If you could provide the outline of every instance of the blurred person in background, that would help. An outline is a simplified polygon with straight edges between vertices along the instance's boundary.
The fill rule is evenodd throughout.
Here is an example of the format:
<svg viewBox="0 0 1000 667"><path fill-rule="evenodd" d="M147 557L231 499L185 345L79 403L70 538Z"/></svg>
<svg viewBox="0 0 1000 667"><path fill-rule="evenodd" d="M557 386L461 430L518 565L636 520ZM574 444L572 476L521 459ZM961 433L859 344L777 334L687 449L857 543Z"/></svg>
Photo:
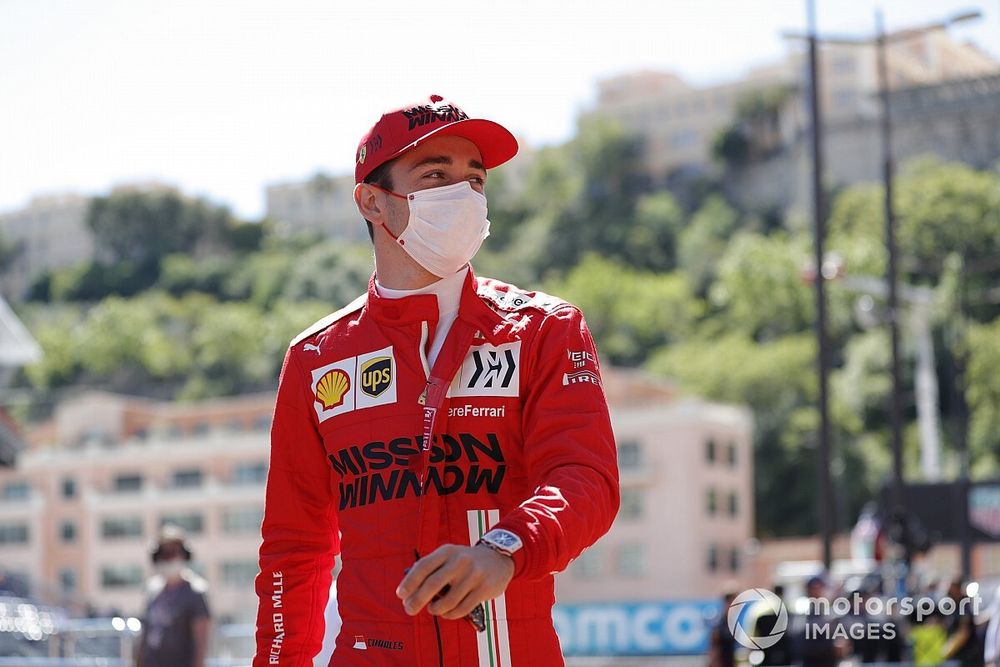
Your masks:
<svg viewBox="0 0 1000 667"><path fill-rule="evenodd" d="M470 117L456 105L436 96L384 113L357 146L354 197L374 244L375 269L366 294L301 333L289 346L281 372L273 424L260 557L255 665L310 666L323 641L323 617L335 555L342 556L337 588L341 626L331 665L563 665L552 617L554 575L608 530L620 505L616 451L595 345L580 310L560 299L473 275L469 263L489 233L485 187L488 171L515 156L518 144L510 132L494 122Z"/></svg>
<svg viewBox="0 0 1000 667"><path fill-rule="evenodd" d="M988 667L1000 667L1000 586L997 586L986 615L987 619L986 627L984 635L984 664Z"/></svg>
<svg viewBox="0 0 1000 667"><path fill-rule="evenodd" d="M711 630L709 640L708 667L734 667L735 659L736 641L730 629L728 619L728 612L737 594L735 591L728 591L723 595L720 614Z"/></svg>
<svg viewBox="0 0 1000 667"><path fill-rule="evenodd" d="M806 586L806 595L810 602L806 615L797 618L795 637L797 646L796 652L803 667L834 667L850 652L850 643L834 637L834 625L836 621L829 609L829 589L824 576L816 575L808 579ZM824 634L816 630L820 627L829 627L829 632Z"/></svg>
<svg viewBox="0 0 1000 667"><path fill-rule="evenodd" d="M762 650L763 656L760 664L766 666L791 665L793 661L793 655L792 651L793 645L788 632L785 632L775 644ZM770 636L779 617L777 611L767 610L758 617L755 624L754 634L758 637ZM785 590L783 585L778 584L773 587L773 593L784 602ZM794 623L792 609L785 605L787 622L786 628L792 627Z"/></svg>
<svg viewBox="0 0 1000 667"><path fill-rule="evenodd" d="M982 667L984 658L984 650L976 630L974 612L975 608L971 599L965 594L965 582L960 578L955 578L950 584L946 596L955 602L955 611L947 618L947 626L948 638L942 650L943 659L957 661L963 667Z"/></svg>
<svg viewBox="0 0 1000 667"><path fill-rule="evenodd" d="M137 667L205 667L209 641L210 620L206 582L188 568L192 553L185 540L184 532L180 528L168 524L162 528L151 554L154 573L148 584L148 602L143 620L136 661Z"/></svg>

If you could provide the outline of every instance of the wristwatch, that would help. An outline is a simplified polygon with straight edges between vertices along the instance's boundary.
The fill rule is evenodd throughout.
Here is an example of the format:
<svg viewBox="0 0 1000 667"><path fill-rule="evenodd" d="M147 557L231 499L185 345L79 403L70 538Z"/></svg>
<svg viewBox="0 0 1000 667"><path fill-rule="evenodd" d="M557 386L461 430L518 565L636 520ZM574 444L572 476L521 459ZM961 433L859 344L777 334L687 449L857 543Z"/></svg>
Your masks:
<svg viewBox="0 0 1000 667"><path fill-rule="evenodd" d="M512 557L514 553L521 549L523 545L521 538L514 533L504 529L493 529L484 534L477 543L477 545L483 545L505 556Z"/></svg>

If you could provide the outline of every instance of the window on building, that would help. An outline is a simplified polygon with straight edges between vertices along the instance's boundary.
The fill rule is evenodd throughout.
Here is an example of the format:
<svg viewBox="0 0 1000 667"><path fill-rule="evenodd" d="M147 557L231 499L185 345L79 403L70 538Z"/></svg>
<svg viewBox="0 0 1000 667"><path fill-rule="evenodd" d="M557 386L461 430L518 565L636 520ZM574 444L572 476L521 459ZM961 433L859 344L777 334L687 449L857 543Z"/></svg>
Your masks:
<svg viewBox="0 0 1000 667"><path fill-rule="evenodd" d="M272 416L269 414L265 414L257 417L254 421L254 429L261 431L266 431L270 430L272 421Z"/></svg>
<svg viewBox="0 0 1000 667"><path fill-rule="evenodd" d="M643 489L635 488L621 488L621 501L618 518L625 520L629 520L641 518L643 514L644 502L645 494Z"/></svg>
<svg viewBox="0 0 1000 667"><path fill-rule="evenodd" d="M245 588L252 585L259 570L257 559L244 559L240 560L222 561L221 566L221 576L223 584L229 586L239 588Z"/></svg>
<svg viewBox="0 0 1000 667"><path fill-rule="evenodd" d="M717 456L717 444L714 438L709 438L705 444L705 451L706 461L710 463L715 463Z"/></svg>
<svg viewBox="0 0 1000 667"><path fill-rule="evenodd" d="M602 546L592 546L584 551L572 562L571 571L576 578L583 579L589 579L600 576L605 575L605 555Z"/></svg>
<svg viewBox="0 0 1000 667"><path fill-rule="evenodd" d="M197 422L192 429L192 433L195 435L203 436L207 434L211 431L211 425L207 422Z"/></svg>
<svg viewBox="0 0 1000 667"><path fill-rule="evenodd" d="M633 470L640 467L642 458L641 453L641 443L637 440L625 440L619 443L617 451L619 468L625 470Z"/></svg>
<svg viewBox="0 0 1000 667"><path fill-rule="evenodd" d="M139 565L131 564L115 564L113 565L106 565L101 568L100 574L101 586L108 589L136 588L142 585L144 579L143 574L143 568Z"/></svg>
<svg viewBox="0 0 1000 667"><path fill-rule="evenodd" d="M678 149L689 148L697 145L699 137L697 132L690 130L683 130L671 133L669 139L671 148Z"/></svg>
<svg viewBox="0 0 1000 667"><path fill-rule="evenodd" d="M706 511L709 516L714 516L717 512L717 493L715 489L708 489L706 493Z"/></svg>
<svg viewBox="0 0 1000 667"><path fill-rule="evenodd" d="M246 462L237 464L233 470L232 483L238 485L253 485L265 483L267 474L268 466L266 462L259 461L257 462Z"/></svg>
<svg viewBox="0 0 1000 667"><path fill-rule="evenodd" d="M30 485L27 481L19 480L6 483L3 488L2 497L4 501L25 501L30 499L31 491Z"/></svg>
<svg viewBox="0 0 1000 667"><path fill-rule="evenodd" d="M72 478L63 478L61 485L61 494L64 499L71 499L76 497L77 493L76 481Z"/></svg>
<svg viewBox="0 0 1000 667"><path fill-rule="evenodd" d="M857 99L857 94L855 90L851 89L841 89L834 92L834 106L838 109L843 109L850 108L856 105Z"/></svg>
<svg viewBox="0 0 1000 667"><path fill-rule="evenodd" d="M740 567L740 561L741 561L739 549L735 547L731 547L729 554L729 567L731 572L737 572Z"/></svg>
<svg viewBox="0 0 1000 667"><path fill-rule="evenodd" d="M72 543L76 541L76 524L72 521L63 521L60 526L60 538L63 543Z"/></svg>
<svg viewBox="0 0 1000 667"><path fill-rule="evenodd" d="M847 74L853 72L856 66L856 62L854 56L842 55L833 59L832 68L835 73L840 74Z"/></svg>
<svg viewBox="0 0 1000 667"><path fill-rule="evenodd" d="M7 544L26 544L29 540L29 532L28 525L23 523L6 523L0 525L0 545Z"/></svg>
<svg viewBox="0 0 1000 667"><path fill-rule="evenodd" d="M109 517L102 520L101 525L101 534L104 539L114 540L119 539L141 538L143 535L143 521L141 516L128 516L126 517Z"/></svg>
<svg viewBox="0 0 1000 667"><path fill-rule="evenodd" d="M731 441L728 445L728 454L727 459L730 467L736 467L738 462L738 456L737 447L736 443Z"/></svg>
<svg viewBox="0 0 1000 667"><path fill-rule="evenodd" d="M263 508L259 506L254 506L250 507L232 508L223 511L222 518L222 532L228 534L250 534L257 533L260 529L263 518Z"/></svg>
<svg viewBox="0 0 1000 667"><path fill-rule="evenodd" d="M187 512L185 513L178 513L164 514L161 518L160 525L161 529L164 525L171 524L179 527L189 534L199 534L203 532L204 528L202 514L195 512Z"/></svg>
<svg viewBox="0 0 1000 667"><path fill-rule="evenodd" d="M645 553L644 544L640 543L624 544L619 547L616 562L616 570L618 575L624 577L640 577L644 575L645 571Z"/></svg>
<svg viewBox="0 0 1000 667"><path fill-rule="evenodd" d="M113 484L113 491L117 493L129 493L141 491L143 484L143 477L139 474L121 474L114 477Z"/></svg>
<svg viewBox="0 0 1000 667"><path fill-rule="evenodd" d="M707 562L706 560L707 569L711 572L716 572L719 567L719 556L718 547L713 544L708 546L707 555Z"/></svg>
<svg viewBox="0 0 1000 667"><path fill-rule="evenodd" d="M75 569L71 568L64 568L60 570L59 577L59 582L60 590L64 593L72 593L76 592L77 584L77 574Z"/></svg>
<svg viewBox="0 0 1000 667"><path fill-rule="evenodd" d="M734 492L730 492L728 499L728 512L730 517L737 517L739 513L739 508L738 495Z"/></svg>
<svg viewBox="0 0 1000 667"><path fill-rule="evenodd" d="M172 486L175 488L198 488L202 486L203 480L203 472L199 469L194 468L192 469L185 469L174 471L172 478Z"/></svg>

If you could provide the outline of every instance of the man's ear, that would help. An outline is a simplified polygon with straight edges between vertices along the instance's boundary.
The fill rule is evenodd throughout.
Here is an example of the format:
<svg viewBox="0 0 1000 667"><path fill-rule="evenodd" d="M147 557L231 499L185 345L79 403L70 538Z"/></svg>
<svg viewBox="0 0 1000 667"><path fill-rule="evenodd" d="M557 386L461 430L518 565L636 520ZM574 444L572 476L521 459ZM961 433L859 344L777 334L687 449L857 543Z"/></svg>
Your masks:
<svg viewBox="0 0 1000 667"><path fill-rule="evenodd" d="M384 211L380 203L377 189L366 183L360 183L356 185L353 193L354 199L360 214L366 220L376 224L384 224Z"/></svg>

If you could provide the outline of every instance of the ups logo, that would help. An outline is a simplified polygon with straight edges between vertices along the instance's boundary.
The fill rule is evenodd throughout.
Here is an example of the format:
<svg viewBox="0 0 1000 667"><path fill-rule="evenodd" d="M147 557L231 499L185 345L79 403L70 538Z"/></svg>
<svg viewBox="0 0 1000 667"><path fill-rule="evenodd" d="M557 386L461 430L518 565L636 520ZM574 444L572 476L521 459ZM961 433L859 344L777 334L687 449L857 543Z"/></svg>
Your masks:
<svg viewBox="0 0 1000 667"><path fill-rule="evenodd" d="M360 371L361 389L367 396L378 397L392 385L392 361L390 356L372 358L361 365Z"/></svg>

